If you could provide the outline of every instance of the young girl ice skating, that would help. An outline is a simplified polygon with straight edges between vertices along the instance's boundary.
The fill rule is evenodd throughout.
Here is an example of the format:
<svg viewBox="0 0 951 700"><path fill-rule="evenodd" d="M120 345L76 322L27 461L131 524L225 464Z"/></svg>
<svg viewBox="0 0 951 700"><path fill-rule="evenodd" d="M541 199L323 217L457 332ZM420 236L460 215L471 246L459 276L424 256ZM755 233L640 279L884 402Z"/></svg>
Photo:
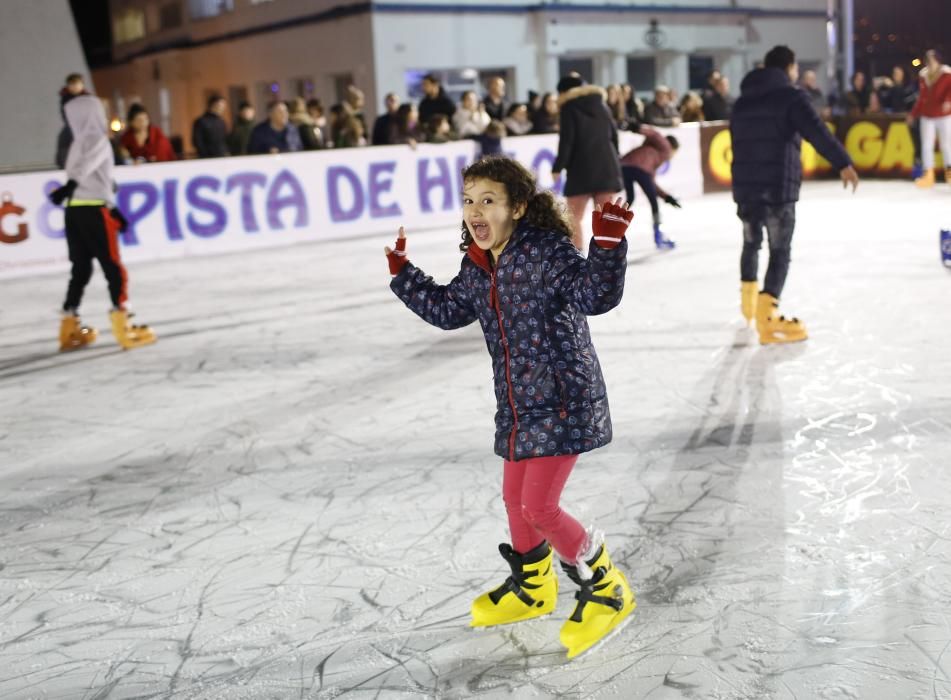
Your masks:
<svg viewBox="0 0 951 700"><path fill-rule="evenodd" d="M619 200L597 208L593 215L594 239L586 260L572 243L572 228L549 193L536 192L535 178L515 160L490 156L470 166L463 172L464 198L461 249L465 252L458 275L447 285L439 285L406 259L406 238L401 227L395 250L387 248L393 291L418 317L447 331L480 321L492 360L497 402L495 452L504 459L503 494L512 541L498 546L512 573L502 585L478 597L472 605L472 627L515 623L553 612L559 588L552 560L556 552L568 577L580 587L574 612L562 627L560 637L570 659L594 645L630 615L636 605L625 575L613 565L600 532L587 530L559 506L559 497L579 454L607 445L613 435L604 381L585 317L605 313L621 302L628 249L624 234L634 214Z"/></svg>

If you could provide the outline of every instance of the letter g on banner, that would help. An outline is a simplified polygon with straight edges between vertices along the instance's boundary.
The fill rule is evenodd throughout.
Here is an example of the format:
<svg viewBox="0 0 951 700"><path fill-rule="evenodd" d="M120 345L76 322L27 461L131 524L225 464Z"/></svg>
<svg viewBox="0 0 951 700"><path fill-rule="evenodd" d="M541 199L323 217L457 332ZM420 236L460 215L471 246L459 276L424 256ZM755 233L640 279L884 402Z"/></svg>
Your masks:
<svg viewBox="0 0 951 700"><path fill-rule="evenodd" d="M26 222L20 222L17 226L17 232L14 234L9 234L4 231L3 224L3 220L9 216L22 216L25 212L24 208L14 203L11 193L5 191L0 197L0 243L9 244L14 244L26 240L29 234Z"/></svg>

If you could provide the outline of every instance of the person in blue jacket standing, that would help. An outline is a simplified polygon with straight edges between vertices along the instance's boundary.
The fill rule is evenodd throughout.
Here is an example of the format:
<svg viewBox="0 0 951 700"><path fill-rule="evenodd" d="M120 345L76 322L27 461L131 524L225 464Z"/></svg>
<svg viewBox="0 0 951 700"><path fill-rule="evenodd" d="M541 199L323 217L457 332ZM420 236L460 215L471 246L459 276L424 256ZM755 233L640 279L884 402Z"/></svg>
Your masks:
<svg viewBox="0 0 951 700"><path fill-rule="evenodd" d="M559 635L571 658L592 647L626 620L636 605L625 575L613 564L598 530L585 528L559 506L560 494L580 454L610 443L612 428L604 380L585 317L605 313L619 305L623 292L627 245L624 234L634 214L619 200L596 207L593 217L594 238L586 259L572 243L573 227L549 192L537 192L535 177L517 162L501 155L479 160L464 171L461 271L448 285L439 285L406 259L406 238L401 228L395 250L387 249L394 293L424 321L446 330L480 322L492 360L497 405L495 451L504 461L502 492L512 541L498 546L512 573L503 584L479 596L472 605L472 627L515 623L552 613L557 600L558 582L552 564L555 550L568 577L579 586L576 608Z"/></svg>
<svg viewBox="0 0 951 700"><path fill-rule="evenodd" d="M805 325L796 318L788 319L778 313L778 306L789 268L796 209L802 178L800 147L802 138L808 140L839 174L845 186L851 185L854 193L859 178L846 151L830 132L814 109L806 92L796 86L799 70L794 52L786 46L776 46L767 53L763 67L752 71L742 80L740 97L734 105L730 126L733 153L732 170L732 187L738 215L743 223L744 242L741 258L741 310L748 322L755 317L760 342L764 344L802 341L808 337ZM769 243L769 262L762 291L758 290L758 256L765 228Z"/></svg>

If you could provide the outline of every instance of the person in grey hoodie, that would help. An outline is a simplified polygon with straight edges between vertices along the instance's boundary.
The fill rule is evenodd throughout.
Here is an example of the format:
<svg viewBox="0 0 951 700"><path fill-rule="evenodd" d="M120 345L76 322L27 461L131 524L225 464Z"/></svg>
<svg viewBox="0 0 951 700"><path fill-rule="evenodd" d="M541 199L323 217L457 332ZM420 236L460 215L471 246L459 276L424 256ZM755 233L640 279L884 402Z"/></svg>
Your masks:
<svg viewBox="0 0 951 700"><path fill-rule="evenodd" d="M72 265L60 329L60 351L77 350L93 342L97 335L95 329L83 326L79 319L78 311L84 290L92 275L94 259L98 261L107 280L112 304L110 315L113 335L121 346L126 349L154 342L155 336L148 326L130 325L126 307L128 278L119 254L118 233L126 230L127 222L112 201L116 186L113 179L113 151L107 135L108 127L105 112L99 99L91 95L79 95L64 106L66 119L73 136L65 162L67 183L51 192L48 197L56 205L66 204L65 225L69 257Z"/></svg>

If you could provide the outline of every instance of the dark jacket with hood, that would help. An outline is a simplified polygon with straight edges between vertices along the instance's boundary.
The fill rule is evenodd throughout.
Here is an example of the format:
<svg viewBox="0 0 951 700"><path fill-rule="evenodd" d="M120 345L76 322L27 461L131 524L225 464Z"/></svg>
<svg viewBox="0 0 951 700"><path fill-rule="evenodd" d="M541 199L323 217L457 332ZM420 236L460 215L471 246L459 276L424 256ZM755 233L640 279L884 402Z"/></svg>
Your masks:
<svg viewBox="0 0 951 700"><path fill-rule="evenodd" d="M535 457L580 454L611 442L612 428L604 380L585 316L605 313L617 306L622 297L626 263L627 241L610 250L592 242L588 257L584 258L565 235L536 229L524 224L516 229L496 263L473 243L463 259L459 274L447 285L438 285L410 262L392 280L391 289L415 313L428 323L448 331L479 320L492 361L495 393L497 399L495 453L507 460L518 461Z"/></svg>
<svg viewBox="0 0 951 700"><path fill-rule="evenodd" d="M227 128L224 119L212 112L208 111L193 122L192 139L198 158L207 158L222 157L230 155L227 148Z"/></svg>
<svg viewBox="0 0 951 700"><path fill-rule="evenodd" d="M601 87L584 85L566 91L559 96L560 112L560 125L558 153L552 168L553 172L568 171L563 195L570 196L606 192L613 193L624 189L618 153L618 135L615 123L605 103L606 93Z"/></svg>
<svg viewBox="0 0 951 700"><path fill-rule="evenodd" d="M851 165L851 160L843 147L829 131L812 106L806 93L792 84L785 72L777 68L755 69L745 77L741 85L741 95L734 105L730 126L733 153L732 172L734 201L743 204L781 204L798 201L802 177L801 156L801 139L806 138L837 172Z"/></svg>

